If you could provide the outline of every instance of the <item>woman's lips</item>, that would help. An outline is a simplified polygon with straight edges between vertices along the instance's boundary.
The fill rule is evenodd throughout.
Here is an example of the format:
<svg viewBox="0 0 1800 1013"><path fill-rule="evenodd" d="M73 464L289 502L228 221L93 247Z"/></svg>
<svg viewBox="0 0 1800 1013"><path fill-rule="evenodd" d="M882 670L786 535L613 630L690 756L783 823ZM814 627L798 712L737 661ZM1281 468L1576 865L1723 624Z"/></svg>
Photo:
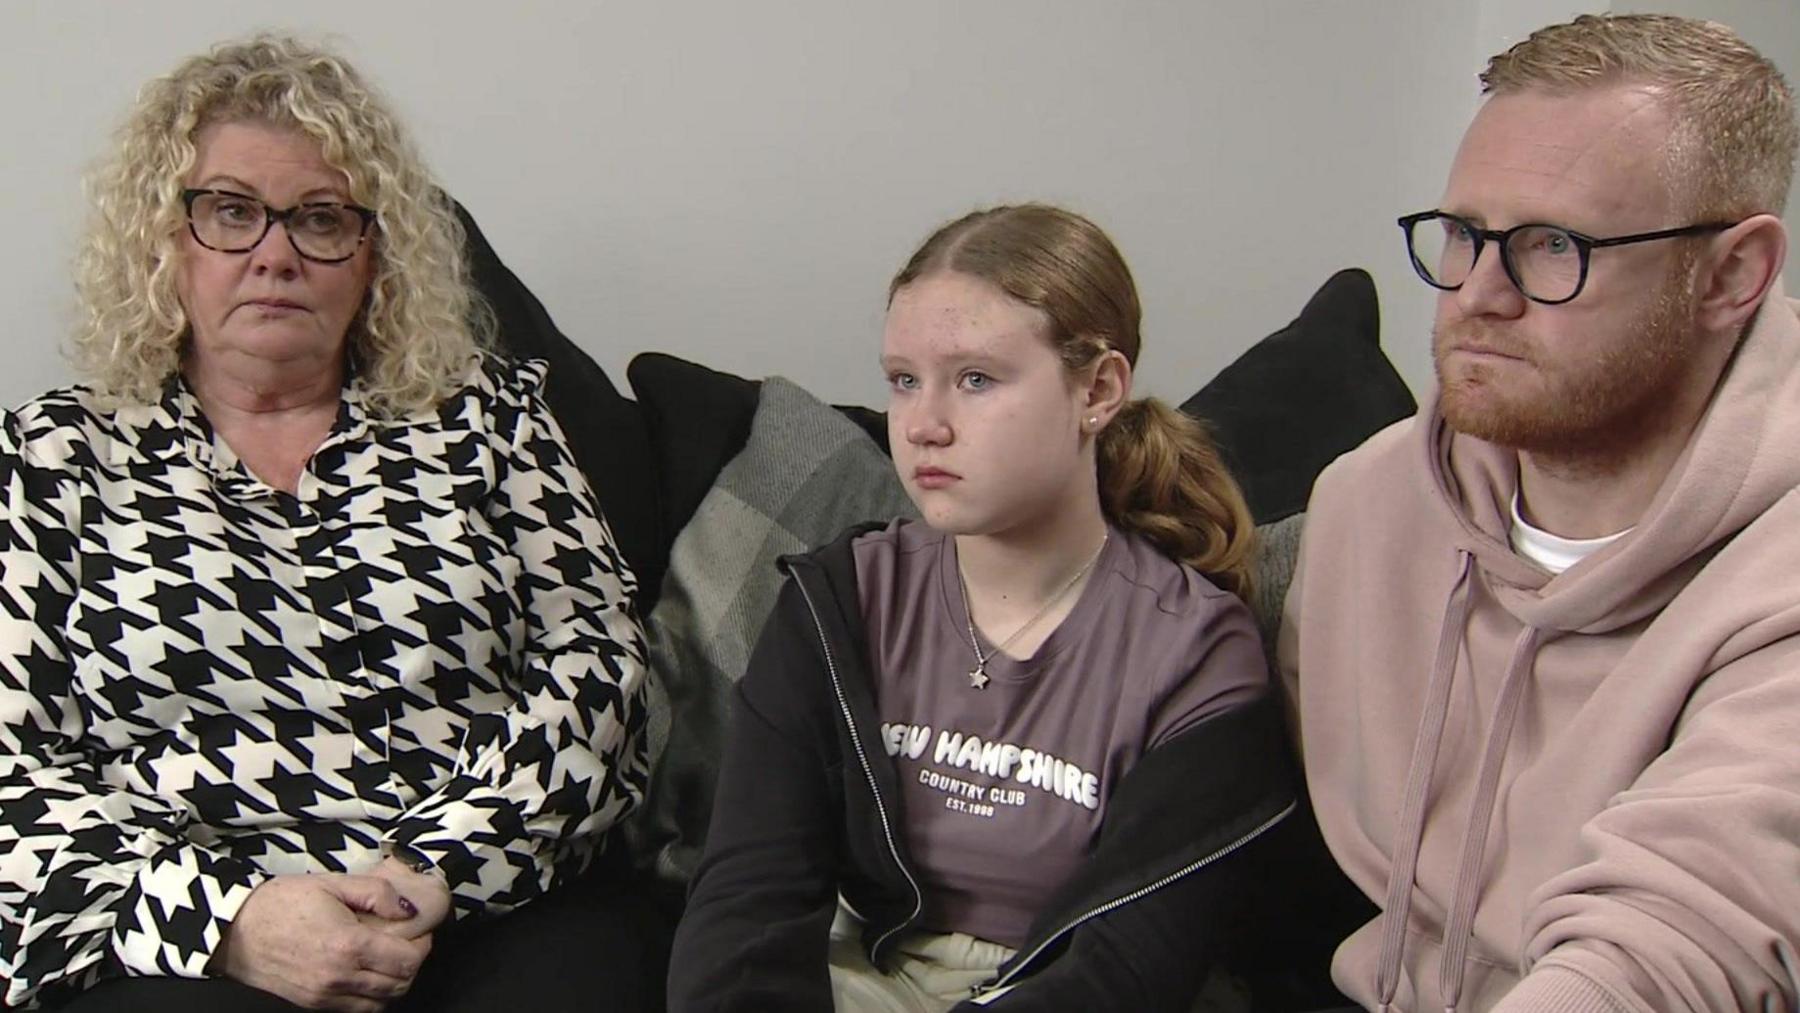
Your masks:
<svg viewBox="0 0 1800 1013"><path fill-rule="evenodd" d="M245 305L251 308L267 312L284 312L303 311L307 308L298 302L282 299L255 299L248 301Z"/></svg>

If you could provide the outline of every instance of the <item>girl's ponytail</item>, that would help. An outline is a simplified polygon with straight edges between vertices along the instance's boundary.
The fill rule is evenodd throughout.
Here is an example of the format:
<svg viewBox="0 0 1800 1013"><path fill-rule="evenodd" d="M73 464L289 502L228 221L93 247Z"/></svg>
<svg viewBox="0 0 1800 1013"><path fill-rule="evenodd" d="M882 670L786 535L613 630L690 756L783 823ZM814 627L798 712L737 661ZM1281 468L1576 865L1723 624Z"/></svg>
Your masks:
<svg viewBox="0 0 1800 1013"><path fill-rule="evenodd" d="M1129 401L1098 436L1097 455L1099 490L1104 511L1111 522L1145 537L1169 555L1210 576L1222 587L1247 600L1250 594L1254 524L1242 493L1201 422L1153 398Z"/></svg>

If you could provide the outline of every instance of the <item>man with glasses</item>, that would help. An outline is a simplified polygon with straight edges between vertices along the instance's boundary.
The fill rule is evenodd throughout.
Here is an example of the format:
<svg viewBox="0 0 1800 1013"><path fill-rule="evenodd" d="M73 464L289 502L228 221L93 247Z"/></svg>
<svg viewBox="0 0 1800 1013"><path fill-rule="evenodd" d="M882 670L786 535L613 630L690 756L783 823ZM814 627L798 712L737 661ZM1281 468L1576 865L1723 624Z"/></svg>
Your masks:
<svg viewBox="0 0 1800 1013"><path fill-rule="evenodd" d="M1482 77L1486 99L1464 137L1438 207L1399 219L1414 269L1439 291L1433 345L1438 386L1422 411L1335 463L1317 482L1280 647L1319 823L1336 859L1383 912L1337 950L1334 980L1367 1008L1602 1011L1800 1007L1800 493L1800 321L1777 280L1788 244L1781 220L1797 147L1792 95L1773 66L1723 26L1661 15L1586 16L1542 30L1491 61Z"/></svg>

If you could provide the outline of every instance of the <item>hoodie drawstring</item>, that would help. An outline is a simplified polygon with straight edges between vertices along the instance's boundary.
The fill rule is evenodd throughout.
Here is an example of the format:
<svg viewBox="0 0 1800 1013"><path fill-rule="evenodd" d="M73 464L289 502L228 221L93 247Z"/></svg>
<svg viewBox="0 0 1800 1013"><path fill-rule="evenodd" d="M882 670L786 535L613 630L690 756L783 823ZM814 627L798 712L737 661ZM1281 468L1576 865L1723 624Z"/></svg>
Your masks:
<svg viewBox="0 0 1800 1013"><path fill-rule="evenodd" d="M1457 652L1463 641L1471 608L1472 553L1460 550L1461 568L1446 608L1396 828L1397 849L1390 871L1383 917L1383 936L1375 983L1380 1012L1391 1013L1398 988L1430 786L1447 720ZM1545 636L1541 630L1528 626L1515 644L1496 702L1494 721L1485 742L1443 938L1439 978L1446 1013L1455 1013L1465 976L1467 951L1482 877L1481 872L1504 759L1536 654Z"/></svg>
<svg viewBox="0 0 1800 1013"><path fill-rule="evenodd" d="M1543 638L1542 631L1528 626L1517 642L1496 702L1495 716L1484 749L1458 867L1458 873L1445 930L1439 974L1446 1013L1455 1013L1464 981L1468 946L1472 936L1472 923L1481 884L1483 860L1504 759L1532 664Z"/></svg>
<svg viewBox="0 0 1800 1013"><path fill-rule="evenodd" d="M1402 801L1396 839L1398 850L1391 865L1384 907L1382 948L1377 970L1377 996L1381 1013L1391 1013L1403 954L1429 787L1446 721L1456 655L1471 608L1470 578L1473 566L1473 554L1462 549L1460 570L1448 601Z"/></svg>

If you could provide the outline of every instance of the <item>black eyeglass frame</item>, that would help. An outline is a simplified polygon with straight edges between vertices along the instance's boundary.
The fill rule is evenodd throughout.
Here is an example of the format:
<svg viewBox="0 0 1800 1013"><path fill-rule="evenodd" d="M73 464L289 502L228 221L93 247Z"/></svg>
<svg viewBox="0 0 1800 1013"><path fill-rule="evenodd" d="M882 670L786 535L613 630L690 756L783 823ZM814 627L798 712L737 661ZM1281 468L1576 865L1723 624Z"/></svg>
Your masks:
<svg viewBox="0 0 1800 1013"><path fill-rule="evenodd" d="M353 258L367 238L370 228L379 218L374 210L358 205L333 201L304 202L285 209L277 209L257 197L223 189L205 188L188 188L181 191L190 234L201 246L217 252L232 253L247 253L259 246L277 222L287 225L292 216L305 210L322 207L341 207L356 213L362 222L355 247L345 256L334 258L325 258L312 255L301 249L290 228L284 228L288 241L297 254L304 259L318 263L330 264L341 263ZM193 219L193 205L198 198L206 195L214 195L250 201L261 207L264 213L264 226L255 241L241 248L225 248L213 246L201 238Z"/></svg>
<svg viewBox="0 0 1800 1013"><path fill-rule="evenodd" d="M1597 238L1560 226L1543 223L1524 223L1505 230L1482 229L1466 218L1436 210L1402 216L1396 220L1403 232L1410 261L1416 272L1428 285L1443 291L1458 291L1466 281L1450 285L1436 281L1420 259L1414 247L1413 230L1421 221L1448 220L1464 226L1473 238L1473 249L1469 269L1472 274L1486 242L1491 240L1497 244L1504 272L1520 293L1530 300L1545 305L1560 305L1572 301L1583 291L1589 270L1591 254L1594 249L1721 231L1735 227L1742 222L1711 222L1615 237ZM1578 279L1571 294L1561 299L1547 299L1532 295L1526 288L1513 263L1508 241L1515 234L1533 228L1553 230L1568 236L1575 244L1579 261Z"/></svg>

